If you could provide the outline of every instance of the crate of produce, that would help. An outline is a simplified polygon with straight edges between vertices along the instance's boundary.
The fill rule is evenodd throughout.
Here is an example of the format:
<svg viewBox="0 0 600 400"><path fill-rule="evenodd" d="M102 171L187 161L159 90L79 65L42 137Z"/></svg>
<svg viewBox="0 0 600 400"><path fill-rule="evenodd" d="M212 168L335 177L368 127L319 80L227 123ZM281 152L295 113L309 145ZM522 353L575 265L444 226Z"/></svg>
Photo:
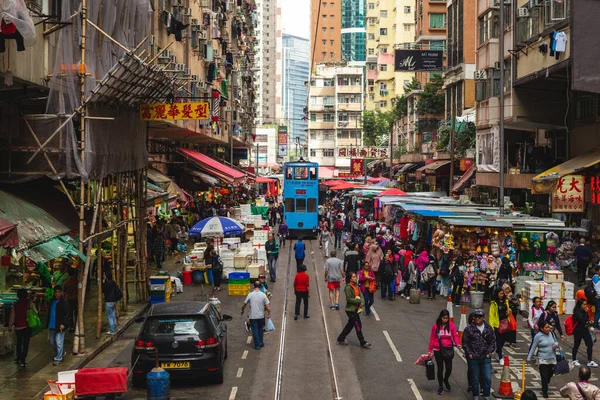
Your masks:
<svg viewBox="0 0 600 400"><path fill-rule="evenodd" d="M231 296L245 296L249 294L250 290L250 285L248 284L238 285L232 284L228 284L228 295Z"/></svg>
<svg viewBox="0 0 600 400"><path fill-rule="evenodd" d="M249 280L250 278L250 274L247 272L232 272L228 275L228 279L231 280Z"/></svg>

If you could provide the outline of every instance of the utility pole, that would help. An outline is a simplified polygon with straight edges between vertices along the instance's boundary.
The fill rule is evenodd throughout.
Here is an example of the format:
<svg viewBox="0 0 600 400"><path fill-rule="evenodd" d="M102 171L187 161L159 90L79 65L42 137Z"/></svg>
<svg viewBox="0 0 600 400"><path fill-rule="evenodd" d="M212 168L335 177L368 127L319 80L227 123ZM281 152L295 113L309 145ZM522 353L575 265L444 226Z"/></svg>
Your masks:
<svg viewBox="0 0 600 400"><path fill-rule="evenodd" d="M450 86L451 96L450 103L451 111L451 120L450 143L450 170L449 189L448 193L451 197L454 179L455 147L455 132L456 110L456 106L454 94L452 89L455 88L458 90L458 87L454 87Z"/></svg>
<svg viewBox="0 0 600 400"><path fill-rule="evenodd" d="M234 96L235 90L235 79L232 79L232 84L230 88L229 103L229 124L230 130L229 128L230 138L230 165L233 166L234 164L233 135L234 133L233 116ZM232 76L233 78L233 73Z"/></svg>
<svg viewBox="0 0 600 400"><path fill-rule="evenodd" d="M499 215L504 215L504 186L505 182L504 167L505 150L504 139L504 116L505 114L504 99L504 33L505 5L504 0L500 0L499 3L499 73L499 87L500 85L499 102L500 106L499 111L499 143L500 147L499 174L499 188L498 193L499 197L498 201L499 211Z"/></svg>
<svg viewBox="0 0 600 400"><path fill-rule="evenodd" d="M394 143L393 138L394 136L393 127L390 131L390 163L389 176L390 182L393 178L393 155L394 151L393 147Z"/></svg>

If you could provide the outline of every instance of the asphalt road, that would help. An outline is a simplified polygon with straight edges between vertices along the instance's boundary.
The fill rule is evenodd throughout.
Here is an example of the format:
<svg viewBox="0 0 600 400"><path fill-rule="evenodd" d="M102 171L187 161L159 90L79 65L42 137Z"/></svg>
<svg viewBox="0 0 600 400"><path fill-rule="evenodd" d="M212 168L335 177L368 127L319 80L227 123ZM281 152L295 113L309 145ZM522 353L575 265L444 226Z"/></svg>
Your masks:
<svg viewBox="0 0 600 400"><path fill-rule="evenodd" d="M340 311L330 310L326 284L323 279L324 260L316 241L307 242L307 257L305 261L311 278L310 319L293 320L295 299L292 284L296 270L290 244L281 249L278 265L278 278L276 283L270 284L272 316L277 331L265 335L265 347L257 352L251 343L251 334L245 331L243 322L247 316L239 316L243 297L228 297L225 284L219 296L223 313L232 315L235 319L229 323L229 357L225 363L225 377L222 386L200 381L189 382L173 381L171 385L171 398L179 400L202 398L225 399L352 399L469 399L467 390L466 361L459 351L453 361L453 371L450 381L453 391L437 396L437 382L426 380L424 368L414 365L414 361L427 350L430 329L441 309L446 308L446 300L440 297L432 302L423 297L420 304L414 305L397 296L395 301L381 300L380 293L376 293L373 317L362 317L365 339L373 345L371 349L361 349L354 331L346 338L350 345L346 347L335 344L337 336L347 321L342 298ZM87 367L130 366L130 353L140 325L134 324L123 336L91 363ZM525 359L530 340L530 336L524 321L519 321L518 341L516 350L504 348L511 361L511 378L515 391L520 386L521 360ZM526 366L526 387L539 393L541 386L537 365ZM553 378L550 387L551 398L560 398L558 390L569 381L576 380L576 371L572 370L570 374ZM199 287L185 287L185 293L177 295L173 301L192 300L200 291ZM146 399L145 390L131 388L123 399ZM498 389L502 367L494 361L493 391ZM454 314L457 326L460 316L460 308L454 307ZM565 348L568 359L570 349ZM173 268L180 268L180 264L175 264Z"/></svg>

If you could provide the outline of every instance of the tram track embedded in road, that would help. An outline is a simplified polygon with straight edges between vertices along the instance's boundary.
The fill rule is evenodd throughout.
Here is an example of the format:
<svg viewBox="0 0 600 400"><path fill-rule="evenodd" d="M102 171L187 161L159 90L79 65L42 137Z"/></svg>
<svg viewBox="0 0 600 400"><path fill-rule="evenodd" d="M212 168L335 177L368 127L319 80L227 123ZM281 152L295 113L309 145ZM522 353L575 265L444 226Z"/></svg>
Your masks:
<svg viewBox="0 0 600 400"><path fill-rule="evenodd" d="M274 398L276 400L282 399L282 390L284 383L284 371L286 342L287 308L289 299L290 285L292 284L294 275L292 269L292 252L290 249L287 259L285 287L283 305L283 310L281 323L280 340ZM319 272L317 268L313 247L313 240L305 242L308 244L306 252L310 252L310 257L315 276L314 283L316 286L316 290L320 308L319 312L324 329L324 338L327 348L328 368L331 380L331 385L332 399L337 400L341 399L336 371L326 318L322 295L319 283ZM289 248L293 248L291 241Z"/></svg>

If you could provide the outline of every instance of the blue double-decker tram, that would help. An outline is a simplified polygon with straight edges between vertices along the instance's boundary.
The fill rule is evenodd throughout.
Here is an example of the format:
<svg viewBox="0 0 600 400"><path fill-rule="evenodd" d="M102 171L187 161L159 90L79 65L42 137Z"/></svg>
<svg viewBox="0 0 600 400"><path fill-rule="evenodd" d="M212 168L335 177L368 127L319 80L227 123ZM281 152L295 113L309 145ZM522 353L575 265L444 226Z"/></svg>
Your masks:
<svg viewBox="0 0 600 400"><path fill-rule="evenodd" d="M283 188L284 210L284 216L290 232L293 237L313 237L317 235L318 219L318 163L308 162L301 159L296 162L289 162L284 164L284 184Z"/></svg>

